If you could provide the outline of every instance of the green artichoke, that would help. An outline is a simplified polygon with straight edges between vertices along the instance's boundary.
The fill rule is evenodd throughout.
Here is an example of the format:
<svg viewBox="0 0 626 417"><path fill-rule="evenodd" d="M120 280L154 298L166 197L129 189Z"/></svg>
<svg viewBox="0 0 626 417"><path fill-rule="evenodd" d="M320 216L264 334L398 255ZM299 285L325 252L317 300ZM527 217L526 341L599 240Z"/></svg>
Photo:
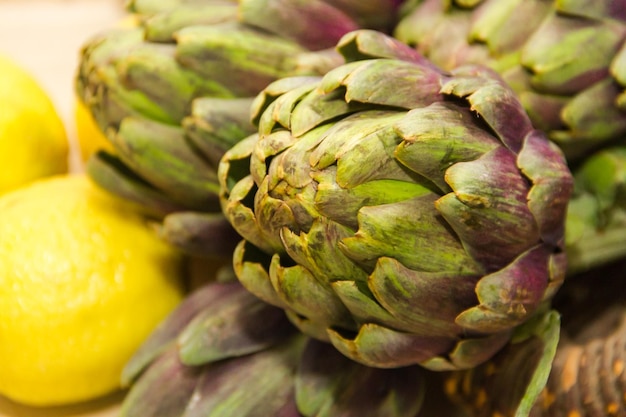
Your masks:
<svg viewBox="0 0 626 417"><path fill-rule="evenodd" d="M561 316L561 337L555 337L555 329L548 326L540 326L539 331L529 337L517 337L488 362L474 369L451 373L445 385L448 395L467 408L473 416L506 416L559 417L563 415L594 416L620 416L626 412L626 403L619 397L626 389L623 352L626 341L626 300L623 285L626 268L626 260L624 256L626 216L626 147L605 148L590 157L574 172L575 192L569 204L566 226L566 245L570 266L567 279L553 300L553 307Z"/></svg>
<svg viewBox="0 0 626 417"><path fill-rule="evenodd" d="M290 320L304 333L332 344L345 355L365 365L386 368L419 365L434 370L467 369L486 361L508 342L514 328L528 320L557 290L565 277L564 221L573 181L560 150L535 129L512 91L493 71L472 65L444 73L406 45L379 33L363 30L346 34L337 46L347 63L320 77L290 77L271 84L255 100L254 120L259 131L227 151L219 167L223 212L244 239L235 250L234 269L243 286L265 301L285 309Z"/></svg>
<svg viewBox="0 0 626 417"><path fill-rule="evenodd" d="M394 33L398 39L414 47L445 70L469 63L486 65L497 70L516 92L536 127L546 131L549 137L560 146L570 162L584 157L591 151L623 139L626 135L626 3L622 0L598 0L588 1L566 0L425 0L413 1Z"/></svg>
<svg viewBox="0 0 626 417"><path fill-rule="evenodd" d="M138 351L125 368L123 379L126 384L133 384L122 405L121 417L191 417L202 416L223 417L385 417L415 417L424 400L423 370L417 367L388 370L369 368L351 361L340 354L329 345L310 339L295 331L281 309L268 305L252 295L237 282L214 282L197 289L166 319Z"/></svg>
<svg viewBox="0 0 626 417"><path fill-rule="evenodd" d="M568 270L570 274L580 273L626 257L626 146L605 148L588 157L580 167L575 170L575 188L573 196L569 203L566 224L566 245L569 262Z"/></svg>
<svg viewBox="0 0 626 417"><path fill-rule="evenodd" d="M391 30L396 22L398 2L394 0L380 0L366 4L359 1L314 1L304 2L292 0L192 1L129 1L127 8L137 16L138 25L113 29L94 36L83 47L75 89L114 146L114 153L99 152L88 164L87 170L91 177L104 188L144 207L149 215L163 222L160 231L165 239L193 255L230 256L237 237L221 214L218 200L219 186L216 175L217 164L225 151L255 130L249 119L250 106L254 97L269 83L284 76L305 75L321 75L344 61L332 48L342 34L362 26ZM263 16L275 12L277 16L270 22Z"/></svg>

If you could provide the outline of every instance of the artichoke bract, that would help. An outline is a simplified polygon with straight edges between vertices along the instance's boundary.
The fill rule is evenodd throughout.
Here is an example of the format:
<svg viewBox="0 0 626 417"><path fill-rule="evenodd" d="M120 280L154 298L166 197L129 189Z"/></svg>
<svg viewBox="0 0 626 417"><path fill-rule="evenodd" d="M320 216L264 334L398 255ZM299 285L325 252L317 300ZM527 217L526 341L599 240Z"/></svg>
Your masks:
<svg viewBox="0 0 626 417"><path fill-rule="evenodd" d="M217 197L220 188L214 172L224 151L256 130L249 119L250 106L255 95L271 82L283 77L298 75L320 75L343 62L333 47L342 35L357 28L366 27L390 31L396 23L398 0L379 0L375 2L341 1L246 0L164 1L134 0L126 4L136 21L92 36L83 46L76 82L77 94L90 110L101 129L114 146L114 152L96 154L87 165L88 174L102 187L145 208L152 217L165 220L160 230L165 239L192 255L232 254L228 223L223 220ZM278 8L282 11L270 22L264 16Z"/></svg>
<svg viewBox="0 0 626 417"><path fill-rule="evenodd" d="M565 277L564 220L573 180L560 150L533 126L514 93L495 72L483 67L467 66L445 73L407 46L378 32L362 30L346 34L337 46L347 62L321 77L290 77L271 84L255 99L253 118L259 130L227 151L218 169L223 212L244 240L236 247L233 264L239 280L251 292L271 304L284 308L291 321L306 334L334 345L341 353L365 365L386 368L418 364L433 370L469 369L493 356L509 339L513 328L527 321L557 290Z"/></svg>
<svg viewBox="0 0 626 417"><path fill-rule="evenodd" d="M590 152L606 145L621 142L626 134L626 2L619 0L578 1L574 0L475 0L471 1L419 0L413 3L395 30L394 36L403 42L411 45L445 70L469 63L486 65L497 70L518 95L536 127L547 132L550 139L560 146L570 161L578 161Z"/></svg>
<svg viewBox="0 0 626 417"><path fill-rule="evenodd" d="M551 366L543 362L542 352L551 342L545 338L533 337L510 344L489 361L471 370L450 373L445 384L447 394L468 409L471 416L484 417L497 415L506 416L557 417L566 415L591 416L621 416L626 414L626 372L624 368L626 357L626 294L623 290L623 281L626 276L626 258L570 277L552 302L561 315L561 334ZM545 386L540 384L536 401L528 401L529 382L536 373L545 373ZM525 413L520 413L516 408L525 407Z"/></svg>
<svg viewBox="0 0 626 417"><path fill-rule="evenodd" d="M414 417L421 408L424 398L424 370L416 366L397 369L378 369L366 367L346 358L327 344L316 341L301 334L290 324L282 310L263 302L243 288L238 282L212 282L197 289L159 326L128 363L123 374L123 383L131 385L121 410L121 417L192 417L199 416L226 417L238 416L245 417Z"/></svg>

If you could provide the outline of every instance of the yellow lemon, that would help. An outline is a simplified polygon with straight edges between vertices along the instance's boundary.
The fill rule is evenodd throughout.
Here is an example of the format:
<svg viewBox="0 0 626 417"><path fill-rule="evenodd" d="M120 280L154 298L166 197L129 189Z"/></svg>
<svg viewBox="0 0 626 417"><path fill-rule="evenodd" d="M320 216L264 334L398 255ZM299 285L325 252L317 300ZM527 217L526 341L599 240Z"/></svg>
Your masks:
<svg viewBox="0 0 626 417"><path fill-rule="evenodd" d="M125 363L156 326L184 297L183 259L180 253L157 238L153 230L130 204L99 189L83 174L57 176L37 181L0 197L0 394L19 402L39 406L65 404L86 400L114 391L119 387L121 371Z"/></svg>
<svg viewBox="0 0 626 417"><path fill-rule="evenodd" d="M82 100L76 98L74 112L76 127L78 146L80 151L81 161L86 162L92 154L101 149L111 152L113 148L112 144L98 126L89 110Z"/></svg>
<svg viewBox="0 0 626 417"><path fill-rule="evenodd" d="M68 163L69 145L64 126L50 98L33 77L26 71L7 57L0 56L0 194L42 177L68 172Z"/></svg>

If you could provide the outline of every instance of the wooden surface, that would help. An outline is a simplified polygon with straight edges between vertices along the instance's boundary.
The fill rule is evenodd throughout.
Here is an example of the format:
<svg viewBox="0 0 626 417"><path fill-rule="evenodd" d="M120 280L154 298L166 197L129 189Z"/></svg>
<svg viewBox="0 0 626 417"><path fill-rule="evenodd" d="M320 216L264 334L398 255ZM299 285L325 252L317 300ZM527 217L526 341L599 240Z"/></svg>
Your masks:
<svg viewBox="0 0 626 417"><path fill-rule="evenodd" d="M74 104L73 79L78 64L80 47L88 37L111 26L123 15L122 0L0 0L0 53L12 58L32 73L51 97L65 123L70 140L75 144L75 132L73 116ZM0 417L114 417L118 415L120 401L123 397L123 393L116 394L88 403L66 407L44 408L32 408L16 404L0 396ZM71 155L71 164L73 171L82 170L76 151Z"/></svg>

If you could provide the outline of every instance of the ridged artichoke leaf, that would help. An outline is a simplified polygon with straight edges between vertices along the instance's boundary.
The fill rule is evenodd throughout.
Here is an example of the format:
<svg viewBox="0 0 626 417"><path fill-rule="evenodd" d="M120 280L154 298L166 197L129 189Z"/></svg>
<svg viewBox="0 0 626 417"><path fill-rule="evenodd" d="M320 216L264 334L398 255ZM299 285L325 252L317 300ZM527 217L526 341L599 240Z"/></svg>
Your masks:
<svg viewBox="0 0 626 417"><path fill-rule="evenodd" d="M271 236L262 229L256 220L256 216L250 203L248 200L255 190L257 189L251 176L242 179L231 189L227 200L222 199L222 210L225 215L233 227L240 235L260 249L267 253L271 253L282 250L280 243L275 236Z"/></svg>
<svg viewBox="0 0 626 417"><path fill-rule="evenodd" d="M568 272L568 254L565 252L556 251L550 256L548 268L549 279L548 286L544 294L543 300L551 300L560 288L564 281Z"/></svg>
<svg viewBox="0 0 626 417"><path fill-rule="evenodd" d="M344 33L360 28L353 18L331 2L320 0L299 1L285 0L241 0L239 8L241 21L245 23L292 40L310 49L316 50L333 47ZM386 15L390 14L383 8L380 12Z"/></svg>
<svg viewBox="0 0 626 417"><path fill-rule="evenodd" d="M557 0L556 5L557 9L560 13L599 19L606 18L607 17L626 21L626 1L622 0Z"/></svg>
<svg viewBox="0 0 626 417"><path fill-rule="evenodd" d="M373 105L379 105L407 109L421 107L443 99L439 91L443 76L441 72L433 67L394 59L385 59L381 58L354 62L355 66L350 66L351 70L344 78L333 80L341 83L333 88L345 87L345 93L344 100L348 103L353 101ZM322 91L330 92L334 84L326 78L333 78L332 70L325 76L321 86ZM388 76L393 73L393 77Z"/></svg>
<svg viewBox="0 0 626 417"><path fill-rule="evenodd" d="M331 166L323 170L311 172L311 176L317 184L317 191L315 195L315 206L319 214L354 230L358 230L358 211L364 206L374 206L406 200L426 194L432 193L429 189L419 183L393 179L383 179L370 181L354 187L342 188L337 183L336 166Z"/></svg>
<svg viewBox="0 0 626 417"><path fill-rule="evenodd" d="M283 93L280 97L276 98L265 107L264 113L260 117L258 123L259 127L258 131L262 138L270 134L274 131L281 128L288 129L292 128L293 112L297 104L305 98L314 88L314 84L304 84Z"/></svg>
<svg viewBox="0 0 626 417"><path fill-rule="evenodd" d="M125 118L120 127L118 133L112 136L112 141L115 147L117 155L131 168L156 187L164 191L173 198L187 204L190 208L205 209L214 206L220 191L216 173L207 164L189 145L184 138L184 133L180 127L171 126L146 119L136 118Z"/></svg>
<svg viewBox="0 0 626 417"><path fill-rule="evenodd" d="M563 155L559 148L548 140L541 131L533 131L526 138L517 159L520 170L531 181L532 185L528 194L528 207L538 224L542 240L557 247L563 247L564 223L568 203L573 190L573 180L572 175L568 169Z"/></svg>
<svg viewBox="0 0 626 417"><path fill-rule="evenodd" d="M361 61L366 59L385 58L396 59L433 67L434 68L433 64L415 49L396 39L385 36L381 36L381 33L373 30L362 29L348 33L341 38L337 44L336 48L340 54L344 57L347 62Z"/></svg>
<svg viewBox="0 0 626 417"><path fill-rule="evenodd" d="M219 299L214 301L196 315L182 330L177 339L181 361L186 365L200 365L228 358L237 357L261 351L278 343L293 333L294 329L286 317L283 310L267 304L238 284L236 289L225 294ZM231 284L208 284L212 285L233 285Z"/></svg>
<svg viewBox="0 0 626 417"><path fill-rule="evenodd" d="M472 25L468 35L468 43L477 42L483 43L488 47L491 56L498 57L521 48L531 35L539 26L547 14L552 10L553 2L542 0L486 0L471 14Z"/></svg>
<svg viewBox="0 0 626 417"><path fill-rule="evenodd" d="M453 0L456 5L462 8L473 8L477 6L483 2L485 0Z"/></svg>
<svg viewBox="0 0 626 417"><path fill-rule="evenodd" d="M517 167L515 155L503 147L498 147L488 152L478 159L468 162L460 162L447 169L446 180L454 192L441 197L436 203L436 208L458 236L469 254L488 271L496 270L506 265L521 253L540 242L539 228L536 220L529 209L527 198L530 186Z"/></svg>
<svg viewBox="0 0 626 417"><path fill-rule="evenodd" d="M224 156L220 162L217 173L220 186L220 201L223 213L237 232L246 239L265 252L270 253L282 250L278 236L272 236L265 232L257 222L254 210L254 200L258 187L250 173L250 156L257 142L258 135L252 135L232 147Z"/></svg>
<svg viewBox="0 0 626 417"><path fill-rule="evenodd" d="M494 334L469 337L458 341L455 347L445 356L435 357L419 364L426 369L439 372L444 371L454 371L459 370L472 369L488 360L505 346L510 339L511 335L511 331L505 331Z"/></svg>
<svg viewBox="0 0 626 417"><path fill-rule="evenodd" d="M209 2L209 4L180 4L175 7L146 16L142 21L142 25L145 31L145 40L152 42L170 42L174 41L176 32L186 27L198 25L210 25L235 21L237 20L238 8L237 4L233 2Z"/></svg>
<svg viewBox="0 0 626 417"><path fill-rule="evenodd" d="M102 102L108 100L108 89L124 90L113 65L117 60L121 59L143 41L143 30L139 28L124 28L110 31L93 37L81 50L80 62L75 83L75 87L79 97L90 107L95 116L94 108L103 111L107 108L102 106ZM106 122L100 126L104 130L107 126ZM151 103L153 107L160 111L156 105ZM143 96L144 100L148 102L147 98Z"/></svg>
<svg viewBox="0 0 626 417"><path fill-rule="evenodd" d="M275 290L269 276L269 267L270 261L267 255L245 240L242 240L233 253L233 267L238 280L248 291L260 299L270 304L283 309L288 309L287 305L279 296Z"/></svg>
<svg viewBox="0 0 626 417"><path fill-rule="evenodd" d="M189 112L189 100L197 96L206 95L229 97L233 95L220 83L202 76L181 66L176 57L176 46L168 44L151 44L145 43L135 48L122 59L115 62L115 68L121 83L126 89L142 91L150 101L156 104L178 124Z"/></svg>
<svg viewBox="0 0 626 417"><path fill-rule="evenodd" d="M280 234L285 226L294 232L307 231L311 227L312 223L318 216L314 204L314 190L313 186L308 186L303 189L292 187L284 181L277 184L271 191L266 188L270 178L268 175L261 185L255 197L255 210L256 220L260 227L269 238L271 242L280 240ZM275 194L277 198L273 197Z"/></svg>
<svg viewBox="0 0 626 417"><path fill-rule="evenodd" d="M337 184L343 188L352 188L374 180L390 179L412 181L411 177L395 159L393 153L394 149L400 141L393 128L393 124L404 116L402 112L379 111L363 111L345 118L335 123L323 133L319 143L311 153L309 161L313 170L322 170L336 163Z"/></svg>
<svg viewBox="0 0 626 417"><path fill-rule="evenodd" d="M188 6L197 6L209 4L212 5L217 5L231 3L237 3L237 0L129 0L126 4L127 11L140 14L141 15L151 15L157 13L175 9L179 7Z"/></svg>
<svg viewBox="0 0 626 417"><path fill-rule="evenodd" d="M398 331L372 323L368 323L361 326L356 336L347 337L333 329L328 329L328 333L331 343L343 354L349 358L364 365L379 368L397 368L419 364L433 357L444 355L454 347L455 343L454 338L418 335Z"/></svg>
<svg viewBox="0 0 626 417"><path fill-rule="evenodd" d="M84 100L89 106L100 128L104 131L110 126L117 127L128 116L144 117L167 124L174 125L178 122L163 108L148 97L145 92L138 90L130 90L122 85L114 68L110 67L97 68L96 80L87 81L98 86L95 92L90 92L88 98Z"/></svg>
<svg viewBox="0 0 626 417"><path fill-rule="evenodd" d="M166 195L162 191L157 189L142 178L138 176L113 154L100 150L95 153L88 161L85 168L90 178L99 186L129 201L137 203L139 208L151 217L161 218L169 213L171 213L185 209L185 205L173 201Z"/></svg>
<svg viewBox="0 0 626 417"><path fill-rule="evenodd" d="M566 251L568 255L568 272L582 271L599 264L605 263L623 256L626 246L626 242L623 238L626 225L626 205L624 201L626 186L626 176L624 168L626 164L626 149L622 146L606 148L587 158L584 164L575 171L576 191L568 206L568 211L566 221Z"/></svg>
<svg viewBox="0 0 626 417"><path fill-rule="evenodd" d="M363 283L367 282L367 273L361 269L338 248L338 242L345 238L354 235L352 230L327 218L321 217L313 222L311 227L307 232L293 233L287 227L282 230L280 236L286 252L295 263L304 267L318 280L320 284L325 286L333 282L343 280L358 281Z"/></svg>
<svg viewBox="0 0 626 417"><path fill-rule="evenodd" d="M614 207L609 220L601 213L597 199L593 195L584 194L573 198L568 206L568 213L566 221L566 251L568 259L567 266L568 274L584 271L623 257L626 252L626 242L624 238L624 229L626 225L626 211L619 207ZM606 219L611 221L605 225Z"/></svg>
<svg viewBox="0 0 626 417"><path fill-rule="evenodd" d="M369 287L360 281L341 280L332 283L332 288L355 319L356 322L360 325L368 323L374 323L388 325L388 327L398 327L394 321L395 317L388 311L376 300Z"/></svg>
<svg viewBox="0 0 626 417"><path fill-rule="evenodd" d="M296 389L296 401L300 412L306 417L414 417L420 409L424 399L425 390L423 370L416 366L393 369L379 369L366 367L350 360L335 350L330 344L310 340L304 350L295 383Z"/></svg>
<svg viewBox="0 0 626 417"><path fill-rule="evenodd" d="M271 82L281 77L294 75L297 68L297 54L308 51L290 40L233 22L208 26L190 26L178 31L175 36L177 43L177 60L184 67L196 72L199 76L208 78L223 85L236 96L248 96L256 94Z"/></svg>
<svg viewBox="0 0 626 417"><path fill-rule="evenodd" d="M350 103L346 101L344 95L346 91L342 88L334 90L324 91L320 88L321 84L318 87L312 90L298 102L293 111L290 120L291 130L294 135L298 137L302 136L314 129L321 127L324 123L334 121L361 110L368 110L372 108L364 103L354 102Z"/></svg>
<svg viewBox="0 0 626 417"><path fill-rule="evenodd" d="M176 247L183 249L185 253L192 254L198 257L213 259L223 257L227 259L231 257L234 249L240 240L240 236L235 232L222 213L186 211L180 211L166 215L161 225L157 226L157 231L159 236Z"/></svg>
<svg viewBox="0 0 626 417"><path fill-rule="evenodd" d="M319 76L289 76L272 82L256 95L251 106L251 120L253 124L257 125L264 131L271 132L273 128L262 128L259 119L265 114L265 110L278 98L284 94L292 90L309 86L309 90L316 88L317 84L322 78Z"/></svg>
<svg viewBox="0 0 626 417"><path fill-rule="evenodd" d="M608 20L596 21L587 19L573 18L556 13L552 13L545 19L543 23L526 42L522 51L522 65L533 73L532 84L537 90L557 94L574 94L588 87L607 76L611 60L617 52L624 41L626 34L626 25Z"/></svg>
<svg viewBox="0 0 626 417"><path fill-rule="evenodd" d="M234 291L238 291L239 284L207 285L200 287L189 294L155 329L134 354L124 367L121 378L122 384L126 386L135 381L144 370L163 353L174 346L177 338L182 329L198 314L205 308L210 308L213 303L218 302L225 296ZM175 347L174 355L178 356L178 351Z"/></svg>
<svg viewBox="0 0 626 417"><path fill-rule="evenodd" d="M569 160L581 160L588 155L590 151L601 147L609 140L622 137L626 134L626 114L623 109L615 106L623 89L610 79L607 79L597 83L573 97L562 110L562 119L567 127L565 131L556 130L550 134L550 138L561 147Z"/></svg>
<svg viewBox="0 0 626 417"><path fill-rule="evenodd" d="M138 27L121 27L113 28L105 33L96 34L91 38L89 43L84 46L81 52L84 56L89 58L80 62L80 71L88 74L97 68L112 62L127 55L132 49L143 42L145 34L143 28Z"/></svg>
<svg viewBox="0 0 626 417"><path fill-rule="evenodd" d="M592 193L598 203L601 215L598 220L605 224L609 222L611 210L619 204L620 199L624 198L624 193L626 190L626 147L613 147L598 152L587 159L582 167L576 171L576 184L580 189Z"/></svg>
<svg viewBox="0 0 626 417"><path fill-rule="evenodd" d="M476 125L474 116L463 109L450 103L435 103L427 107L411 110L399 121L394 126L396 133L402 138L402 142L398 145L394 153L395 158L411 170L433 182L444 193L451 191L449 186L445 181L444 174L449 167L458 162L474 160L486 152L500 145L499 141L487 131Z"/></svg>
<svg viewBox="0 0 626 417"><path fill-rule="evenodd" d="M213 363L203 374L193 394L193 401L190 401L182 417L231 417L235 415L239 417L300 417L295 406L295 376L306 338L298 335L285 342L268 349L246 356Z"/></svg>
<svg viewBox="0 0 626 417"><path fill-rule="evenodd" d="M300 140L286 130L279 130L271 134L265 135L258 135L256 143L252 149L249 170L257 185L260 185L268 174L270 169L274 172L281 167L271 166L269 162L275 158L280 160L285 159L290 160L286 158L280 153L294 146ZM302 187L309 183L311 178L307 179L306 173L294 172L290 171L289 174L304 179L297 184ZM278 182L285 179L285 170L281 169L281 174L274 179L273 187ZM306 152L301 143L298 149L302 152ZM274 165L280 165L275 162Z"/></svg>
<svg viewBox="0 0 626 417"><path fill-rule="evenodd" d="M124 399L120 413L120 417L144 417L148 416L171 417L179 417L183 415L187 406L193 395L196 386L199 382L204 368L200 367L188 367L179 362L178 351L175 346L171 346L168 350L161 355L146 371L133 386Z"/></svg>
<svg viewBox="0 0 626 417"><path fill-rule="evenodd" d="M250 176L250 160L258 139L258 134L252 134L232 146L221 159L216 171L220 186L220 195L225 198L229 196L234 186L242 179Z"/></svg>
<svg viewBox="0 0 626 417"><path fill-rule="evenodd" d="M447 18L446 14L453 6L451 1L429 0L409 0L404 2L404 14L394 29L393 33L393 37L403 43L415 47L419 51L423 51L425 42L433 33Z"/></svg>
<svg viewBox="0 0 626 417"><path fill-rule="evenodd" d="M355 325L348 311L334 291L328 281L324 281L324 277L317 277L302 265L286 266L281 264L281 259L279 255L273 255L269 270L269 277L274 288L280 299L291 310L301 316L308 318L328 327L335 325L343 329L354 329Z"/></svg>
<svg viewBox="0 0 626 417"><path fill-rule="evenodd" d="M519 152L523 139L533 128L530 119L513 91L494 71L482 66L467 65L452 70L453 77L444 83L441 89L442 93L461 98L468 102L471 110L476 112L493 131L506 147L515 153Z"/></svg>
<svg viewBox="0 0 626 417"><path fill-rule="evenodd" d="M554 250L550 245L542 244L534 247L523 253L507 266L480 279L476 287L476 292L480 304L465 311L457 317L456 323L464 328L480 332L489 333L501 332L518 325L529 319L544 299L544 294L550 281L549 270L551 257Z"/></svg>
<svg viewBox="0 0 626 417"><path fill-rule="evenodd" d="M182 126L188 139L204 156L215 170L218 166L220 160L224 153L237 143L257 131L256 127L249 121L249 112L254 98L249 97L224 99L225 98L204 97L193 100L190 114L182 120Z"/></svg>
<svg viewBox="0 0 626 417"><path fill-rule="evenodd" d="M424 53L433 63L446 70L450 70L462 64L473 63L491 63L493 59L489 54L489 48L484 43L468 43L468 33L471 29L472 21L472 12L455 7L443 14L430 32L423 33L419 43L416 42L416 48ZM430 17L419 9L416 13L420 19L414 24L419 25L426 25Z"/></svg>
<svg viewBox="0 0 626 417"><path fill-rule="evenodd" d="M383 257L378 260L376 267L369 278L368 285L375 299L393 318L392 322L385 321L377 323L403 331L418 334L437 336L448 336L461 335L464 331L453 321L463 311L478 304L475 292L475 286L481 275L476 274L445 272L430 272L411 270L394 259Z"/></svg>
<svg viewBox="0 0 626 417"><path fill-rule="evenodd" d="M462 274L478 274L482 269L465 250L455 234L445 225L435 207L436 195L428 194L408 200L376 206L366 206L359 211L358 218L359 229L354 236L343 239L340 243L341 250L358 264L372 272L378 259L382 257L392 257L411 269L432 272L452 272Z"/></svg>

